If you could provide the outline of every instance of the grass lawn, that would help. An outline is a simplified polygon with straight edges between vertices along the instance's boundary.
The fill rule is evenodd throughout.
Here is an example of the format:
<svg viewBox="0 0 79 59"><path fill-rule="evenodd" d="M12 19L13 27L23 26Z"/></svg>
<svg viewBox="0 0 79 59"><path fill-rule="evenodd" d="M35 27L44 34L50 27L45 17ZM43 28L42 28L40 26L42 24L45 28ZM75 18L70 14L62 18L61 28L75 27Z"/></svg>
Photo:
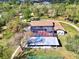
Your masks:
<svg viewBox="0 0 79 59"><path fill-rule="evenodd" d="M63 36L58 36L61 42L62 46L61 50L57 52L61 52L59 53L63 55L68 59L70 58L71 59L76 59L76 56L78 56L74 53L70 51L67 51L65 47L65 46L69 40L70 39L74 37L76 37L74 36L78 34L78 32L76 31L77 30L72 27L66 24L62 23L61 24L67 32L67 34Z"/></svg>
<svg viewBox="0 0 79 59"><path fill-rule="evenodd" d="M79 27L79 24L77 24L75 25Z"/></svg>
<svg viewBox="0 0 79 59"><path fill-rule="evenodd" d="M73 37L78 34L78 31L74 28L66 24L62 23L61 24L68 33L67 34L71 36L72 37Z"/></svg>
<svg viewBox="0 0 79 59"><path fill-rule="evenodd" d="M58 36L63 46L64 45L67 43L68 39L70 39L74 37L76 37L74 36L78 34L78 33L75 28L72 27L66 24L62 23L61 24L64 28L66 32L67 30L67 34L63 36Z"/></svg>
<svg viewBox="0 0 79 59"><path fill-rule="evenodd" d="M53 48L49 49L30 49L33 50L29 53L28 54L26 50L27 56L33 57L32 56L40 57L44 57L44 59L47 57L47 58L48 59L48 57L52 57L50 58L53 59L55 57L58 59L58 58L62 59L63 57L61 54L56 51L56 49ZM39 58L38 57L38 59L39 59Z"/></svg>

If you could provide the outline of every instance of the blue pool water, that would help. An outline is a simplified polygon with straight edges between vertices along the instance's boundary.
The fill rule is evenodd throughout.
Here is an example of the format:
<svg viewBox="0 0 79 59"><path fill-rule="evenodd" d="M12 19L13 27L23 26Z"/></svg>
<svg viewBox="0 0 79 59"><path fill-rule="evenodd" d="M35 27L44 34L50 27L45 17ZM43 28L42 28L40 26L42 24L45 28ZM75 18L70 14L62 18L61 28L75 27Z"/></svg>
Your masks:
<svg viewBox="0 0 79 59"><path fill-rule="evenodd" d="M34 39L30 39L28 42L28 44L33 43L43 42L44 40L44 38L42 37L37 37Z"/></svg>
<svg viewBox="0 0 79 59"><path fill-rule="evenodd" d="M44 38L42 37L37 37L35 40L35 42L43 42L44 40Z"/></svg>

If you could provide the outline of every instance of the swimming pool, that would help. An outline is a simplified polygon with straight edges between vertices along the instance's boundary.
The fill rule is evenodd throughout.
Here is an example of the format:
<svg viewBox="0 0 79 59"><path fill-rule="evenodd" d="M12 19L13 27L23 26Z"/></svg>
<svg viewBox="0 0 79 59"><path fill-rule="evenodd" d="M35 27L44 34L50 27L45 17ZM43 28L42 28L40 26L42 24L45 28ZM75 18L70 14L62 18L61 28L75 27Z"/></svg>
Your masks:
<svg viewBox="0 0 79 59"><path fill-rule="evenodd" d="M55 45L59 45L59 43L57 37L31 37L28 42L31 41L28 45L33 46L41 46L41 45L45 46L49 46L52 45L50 46Z"/></svg>

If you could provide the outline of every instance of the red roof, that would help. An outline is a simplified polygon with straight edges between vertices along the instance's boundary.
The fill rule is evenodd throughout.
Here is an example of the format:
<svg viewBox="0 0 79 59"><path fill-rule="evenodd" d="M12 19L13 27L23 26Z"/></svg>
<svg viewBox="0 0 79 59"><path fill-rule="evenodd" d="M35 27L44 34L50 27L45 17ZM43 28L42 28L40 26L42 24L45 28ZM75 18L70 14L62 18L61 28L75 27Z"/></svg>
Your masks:
<svg viewBox="0 0 79 59"><path fill-rule="evenodd" d="M55 30L60 29L64 30L64 29L60 23L54 20L43 20L39 21L31 21L31 24L30 22L31 26L53 26L53 23L55 23L55 27L54 28Z"/></svg>

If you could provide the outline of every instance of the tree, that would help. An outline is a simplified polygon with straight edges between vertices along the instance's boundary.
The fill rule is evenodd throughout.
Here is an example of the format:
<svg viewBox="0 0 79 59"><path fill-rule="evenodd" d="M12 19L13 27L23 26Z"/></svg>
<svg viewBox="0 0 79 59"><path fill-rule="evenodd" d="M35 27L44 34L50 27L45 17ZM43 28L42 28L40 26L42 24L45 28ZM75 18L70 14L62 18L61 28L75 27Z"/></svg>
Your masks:
<svg viewBox="0 0 79 59"><path fill-rule="evenodd" d="M9 3L15 4L16 2L17 1L19 0L10 0L9 1Z"/></svg>
<svg viewBox="0 0 79 59"><path fill-rule="evenodd" d="M70 0L66 0L64 1L66 4L70 4L72 2Z"/></svg>
<svg viewBox="0 0 79 59"><path fill-rule="evenodd" d="M4 46L0 45L0 59L3 57L3 47Z"/></svg>
<svg viewBox="0 0 79 59"><path fill-rule="evenodd" d="M58 11L58 15L63 16L65 12L66 8L65 9L65 4L61 4L60 6L59 4Z"/></svg>
<svg viewBox="0 0 79 59"><path fill-rule="evenodd" d="M0 45L0 59L9 59L11 57L12 51L11 47Z"/></svg>
<svg viewBox="0 0 79 59"><path fill-rule="evenodd" d="M31 15L31 10L28 8L24 9L23 8L22 12L25 18L25 19L29 19Z"/></svg>

